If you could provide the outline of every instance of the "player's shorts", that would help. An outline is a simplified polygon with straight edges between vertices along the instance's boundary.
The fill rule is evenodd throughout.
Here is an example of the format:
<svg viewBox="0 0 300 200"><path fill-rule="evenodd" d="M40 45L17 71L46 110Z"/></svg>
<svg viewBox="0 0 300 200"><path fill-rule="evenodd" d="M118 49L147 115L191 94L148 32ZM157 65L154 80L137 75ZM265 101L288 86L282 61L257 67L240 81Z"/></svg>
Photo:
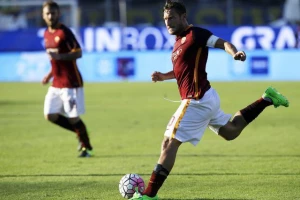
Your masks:
<svg viewBox="0 0 300 200"><path fill-rule="evenodd" d="M225 114L220 108L220 100L219 96L216 91L211 87L200 100L186 99L182 100L181 104L175 113L172 117L168 124L165 132L165 136L176 139L181 142L189 142L196 146L201 139L207 127L208 127L218 135L219 128L225 125L230 120L231 116L230 114Z"/></svg>
<svg viewBox="0 0 300 200"><path fill-rule="evenodd" d="M53 114L54 114L58 113L70 118L74 118L79 116L85 113L84 95L84 91L82 87L78 88L57 88L50 86L52 87L49 87L48 91L45 97L44 106L44 115Z"/></svg>

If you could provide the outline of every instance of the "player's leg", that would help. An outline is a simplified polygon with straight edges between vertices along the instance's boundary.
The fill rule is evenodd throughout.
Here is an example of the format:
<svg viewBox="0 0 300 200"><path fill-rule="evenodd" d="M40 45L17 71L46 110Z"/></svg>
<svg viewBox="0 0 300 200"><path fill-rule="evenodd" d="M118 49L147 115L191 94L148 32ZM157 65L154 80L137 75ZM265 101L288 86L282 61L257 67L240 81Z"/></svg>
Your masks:
<svg viewBox="0 0 300 200"><path fill-rule="evenodd" d="M79 146L80 145L78 150L81 151L80 157L88 157L92 156L92 152L93 148L90 142L90 141L87 129L85 124L80 117L75 117L73 118L69 118L70 123L72 124L74 129L77 134L79 142Z"/></svg>
<svg viewBox="0 0 300 200"><path fill-rule="evenodd" d="M63 101L63 105L64 111L66 115L69 119L69 121L73 126L73 128L77 134L79 140L81 145L80 151L81 151L80 157L90 157L92 154L92 149L93 149L89 138L87 129L85 124L79 116L85 113L84 96L83 88L64 88L61 93L61 98Z"/></svg>
<svg viewBox="0 0 300 200"><path fill-rule="evenodd" d="M240 112L237 112L234 116L232 120L227 122L225 125L220 127L218 131L218 134L226 140L228 140L229 141L234 139L239 136L242 131L248 124L245 120L243 116L242 116Z"/></svg>
<svg viewBox="0 0 300 200"><path fill-rule="evenodd" d="M205 130L210 120L210 116L212 116L212 112L215 112L218 102L213 101L214 98L211 92L205 95L202 99L198 101L192 100L183 100L181 104L169 122L165 133L165 137L163 141L162 146L161 153L157 164L152 174L149 182L143 194L147 196L143 198L153 197L151 199L157 199L157 195L158 191L163 184L166 179L171 171L175 162L177 152L179 147L182 143L189 142L196 146L202 137ZM137 197L132 199L138 199Z"/></svg>
<svg viewBox="0 0 300 200"><path fill-rule="evenodd" d="M230 121L219 129L219 135L226 139L227 140L232 140L239 136L243 129L256 118L257 118L262 111L267 107L271 105L273 105L275 108L279 106L283 106L288 107L289 103L287 99L273 88L269 87L262 96L261 98L244 108L237 112L231 121Z"/></svg>
<svg viewBox="0 0 300 200"><path fill-rule="evenodd" d="M176 139L172 138L165 137L162 143L162 147L160 156L158 162L155 167L152 173L148 184L147 187L143 193L143 195L147 195L149 197L154 197L157 195L158 191L163 184L166 179L171 171L174 165L176 157L177 152L179 147L182 143Z"/></svg>
<svg viewBox="0 0 300 200"><path fill-rule="evenodd" d="M45 97L44 106L44 113L45 119L57 125L70 131L75 132L73 126L66 117L60 114L62 110L63 104L63 102L60 97L60 89L52 87L49 87L48 91Z"/></svg>

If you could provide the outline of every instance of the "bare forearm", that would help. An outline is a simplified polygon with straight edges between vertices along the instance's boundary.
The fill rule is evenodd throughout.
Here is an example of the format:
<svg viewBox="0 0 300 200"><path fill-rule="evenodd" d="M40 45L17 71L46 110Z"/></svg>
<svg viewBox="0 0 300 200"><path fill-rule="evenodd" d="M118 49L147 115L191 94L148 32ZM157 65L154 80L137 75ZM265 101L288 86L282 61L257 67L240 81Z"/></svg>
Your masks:
<svg viewBox="0 0 300 200"><path fill-rule="evenodd" d="M176 78L175 77L173 70L166 73L163 73L156 71L151 75L152 79L153 82L162 81L172 79Z"/></svg>
<svg viewBox="0 0 300 200"><path fill-rule="evenodd" d="M229 54L232 56L233 56L238 52L235 46L229 42L225 42L224 45L224 50Z"/></svg>
<svg viewBox="0 0 300 200"><path fill-rule="evenodd" d="M163 74L164 78L164 80L174 79L175 77L173 69L172 71L170 71L166 73Z"/></svg>
<svg viewBox="0 0 300 200"><path fill-rule="evenodd" d="M225 50L228 54L229 54L236 60L245 61L246 59L246 53L243 51L238 51L235 46L231 43L220 38L216 41L216 42L214 47L217 48Z"/></svg>
<svg viewBox="0 0 300 200"><path fill-rule="evenodd" d="M52 70L43 78L42 83L44 85L46 85L50 80L53 76L52 71Z"/></svg>
<svg viewBox="0 0 300 200"><path fill-rule="evenodd" d="M53 77L52 70L45 76L49 79Z"/></svg>

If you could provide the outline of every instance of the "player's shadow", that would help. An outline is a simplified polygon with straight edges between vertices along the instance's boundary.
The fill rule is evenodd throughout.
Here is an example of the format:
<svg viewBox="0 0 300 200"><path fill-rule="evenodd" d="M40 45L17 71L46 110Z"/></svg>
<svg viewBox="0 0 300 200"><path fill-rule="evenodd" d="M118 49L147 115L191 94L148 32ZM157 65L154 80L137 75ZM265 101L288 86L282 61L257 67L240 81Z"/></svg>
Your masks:
<svg viewBox="0 0 300 200"><path fill-rule="evenodd" d="M4 178L21 177L109 177L118 176L122 176L125 174L117 173L119 174L115 174L111 173L113 174L9 174L1 175L0 173L0 178ZM300 174L300 173L297 172L293 173L246 173L240 172L242 173L173 173L172 176L220 176L224 176L229 175L227 176L246 175L255 175L272 176L276 175L277 176L299 176ZM139 175L144 176L148 176L149 174L140 173ZM164 199L167 200L177 200L175 199ZM199 200L197 199L186 199L189 200ZM226 200L230 200L228 199L223 199ZM235 199L238 200L242 200L240 199Z"/></svg>
<svg viewBox="0 0 300 200"><path fill-rule="evenodd" d="M300 157L300 154L294 155L253 155L237 155L211 154L179 154L180 157L207 157L218 158L218 157L225 158L226 157L230 158L234 157L241 158L280 158L285 157L298 158ZM101 158L99 159L106 158L123 158L124 156L129 157L135 158L144 157L157 157L160 155L158 154L113 154L115 155L108 154L104 155L104 154L102 155L97 155L93 157L94 159Z"/></svg>
<svg viewBox="0 0 300 200"><path fill-rule="evenodd" d="M19 105L35 105L38 103L34 101L25 101L19 100L21 101L13 100L0 100L0 106L4 106Z"/></svg>

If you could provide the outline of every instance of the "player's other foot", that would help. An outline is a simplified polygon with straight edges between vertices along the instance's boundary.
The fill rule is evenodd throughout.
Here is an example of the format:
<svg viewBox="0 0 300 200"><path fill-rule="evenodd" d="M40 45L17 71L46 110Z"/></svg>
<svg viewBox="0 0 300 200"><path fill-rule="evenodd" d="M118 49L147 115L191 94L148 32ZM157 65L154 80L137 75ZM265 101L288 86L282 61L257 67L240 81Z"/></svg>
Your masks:
<svg viewBox="0 0 300 200"><path fill-rule="evenodd" d="M142 195L138 192L135 192L132 198L129 199L132 200L159 200L158 196L157 195L154 197L150 197L146 195Z"/></svg>
<svg viewBox="0 0 300 200"><path fill-rule="evenodd" d="M280 107L278 106L283 106L287 107L289 106L289 102L286 97L285 97L281 94L274 88L272 87L268 87L267 89L262 96L262 98L266 99L270 99L272 102L275 108Z"/></svg>
<svg viewBox="0 0 300 200"><path fill-rule="evenodd" d="M93 155L93 151L91 150L85 149L87 148L82 148L81 151L80 155L78 157L84 158L85 157L92 157Z"/></svg>

